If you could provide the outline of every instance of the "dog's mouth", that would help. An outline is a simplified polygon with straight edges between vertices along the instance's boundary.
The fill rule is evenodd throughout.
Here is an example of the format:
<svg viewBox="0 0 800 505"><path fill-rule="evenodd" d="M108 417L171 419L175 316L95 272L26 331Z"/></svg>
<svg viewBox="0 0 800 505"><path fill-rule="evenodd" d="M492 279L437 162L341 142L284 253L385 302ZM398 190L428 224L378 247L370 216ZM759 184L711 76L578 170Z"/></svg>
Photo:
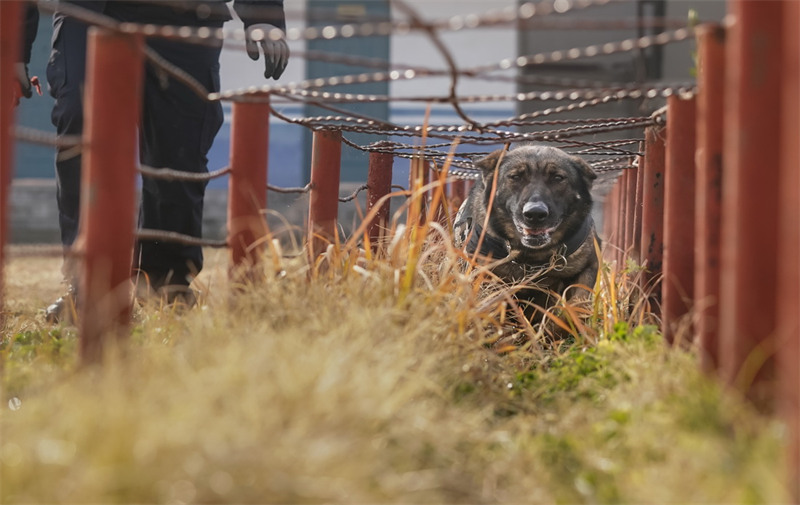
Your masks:
<svg viewBox="0 0 800 505"><path fill-rule="evenodd" d="M549 227L533 228L522 226L518 226L522 239L521 241L524 246L531 248L540 248L549 245L552 241L552 233L558 228L558 224Z"/></svg>

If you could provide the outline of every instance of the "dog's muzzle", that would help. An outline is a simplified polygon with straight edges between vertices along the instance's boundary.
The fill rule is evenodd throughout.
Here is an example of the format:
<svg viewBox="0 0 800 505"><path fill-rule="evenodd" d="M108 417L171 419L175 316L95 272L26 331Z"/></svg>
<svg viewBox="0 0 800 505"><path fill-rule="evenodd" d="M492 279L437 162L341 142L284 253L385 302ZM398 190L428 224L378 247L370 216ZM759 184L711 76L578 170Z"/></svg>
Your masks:
<svg viewBox="0 0 800 505"><path fill-rule="evenodd" d="M559 223L552 224L551 219L550 210L544 202L539 201L529 202L524 203L520 219L514 219L516 226L521 236L521 241L524 246L531 248L539 248L544 247L550 244L552 240L551 234L557 229Z"/></svg>

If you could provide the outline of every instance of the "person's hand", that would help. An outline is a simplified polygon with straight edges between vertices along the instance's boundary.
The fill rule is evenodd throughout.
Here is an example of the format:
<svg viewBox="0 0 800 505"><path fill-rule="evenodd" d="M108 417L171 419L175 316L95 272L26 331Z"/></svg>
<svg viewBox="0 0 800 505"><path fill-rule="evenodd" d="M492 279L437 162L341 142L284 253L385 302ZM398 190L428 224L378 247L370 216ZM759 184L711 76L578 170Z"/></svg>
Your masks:
<svg viewBox="0 0 800 505"><path fill-rule="evenodd" d="M27 63L17 62L14 67L15 69L15 74L18 84L18 89L15 93L15 105L19 103L19 97L32 98L32 86L28 71Z"/></svg>
<svg viewBox="0 0 800 505"><path fill-rule="evenodd" d="M261 51L263 52L265 59L265 70L264 75L267 79L271 77L276 80L283 74L289 59L289 49L283 31L270 24L256 24L248 27L246 39L246 50L249 57L254 60L258 60ZM262 48L259 52L259 46Z"/></svg>

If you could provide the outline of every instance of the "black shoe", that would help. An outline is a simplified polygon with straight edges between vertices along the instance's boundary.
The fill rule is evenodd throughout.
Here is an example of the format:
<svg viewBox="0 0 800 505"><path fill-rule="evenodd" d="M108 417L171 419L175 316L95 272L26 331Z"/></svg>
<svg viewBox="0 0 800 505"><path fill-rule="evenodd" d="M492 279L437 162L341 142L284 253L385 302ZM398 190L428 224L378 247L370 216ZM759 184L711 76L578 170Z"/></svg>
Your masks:
<svg viewBox="0 0 800 505"><path fill-rule="evenodd" d="M189 286L183 285L167 285L160 288L157 292L160 296L166 307L173 307L179 310L188 310L194 307L197 303L197 297L194 291Z"/></svg>
<svg viewBox="0 0 800 505"><path fill-rule="evenodd" d="M153 288L150 284L143 282L135 284L135 297L140 304L155 303L163 307L173 307L182 311L190 309L197 304L197 297L194 291L188 285L182 284L173 284L163 285L157 288Z"/></svg>
<svg viewBox="0 0 800 505"><path fill-rule="evenodd" d="M47 322L52 324L65 323L72 323L76 321L77 317L77 290L73 285L69 285L66 293L51 304L45 310L45 318Z"/></svg>

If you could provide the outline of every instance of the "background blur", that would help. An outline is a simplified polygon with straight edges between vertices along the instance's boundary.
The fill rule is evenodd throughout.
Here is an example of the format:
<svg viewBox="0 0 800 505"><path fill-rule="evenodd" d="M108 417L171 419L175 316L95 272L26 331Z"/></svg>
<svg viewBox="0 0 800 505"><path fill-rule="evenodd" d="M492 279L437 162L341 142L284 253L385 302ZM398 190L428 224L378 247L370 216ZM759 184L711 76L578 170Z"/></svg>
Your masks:
<svg viewBox="0 0 800 505"><path fill-rule="evenodd" d="M577 47L638 37L685 26L693 9L700 21L721 21L725 14L724 0L633 0L587 9L578 9L559 16L534 18L527 23L456 31L442 31L439 36L459 67L473 67L528 54ZM624 83L684 82L693 80L693 40L614 55L505 71L507 79L459 79L458 95L504 94L554 88L514 78L542 73L555 77ZM313 52L334 53L368 58L394 65L446 69L447 63L427 35L413 31L409 34L379 37L289 42L292 56L279 84L286 85L314 78L381 70L328 62L314 57ZM54 150L17 141L11 204L11 242L58 242L54 173ZM320 0L286 1L287 29L369 20L408 19L407 12L386 0L350 1ZM311 133L308 129L273 118L270 127L269 184L285 187L303 186L309 181ZM18 108L18 124L53 132L49 117L53 102L46 90L45 67L49 57L52 17L43 11L29 72L42 80L44 96L24 100ZM445 77L420 77L414 79L336 87L336 91L390 95L394 97L447 96L451 80ZM405 4L424 20L446 20L456 15L479 14L524 3L510 0L408 0ZM264 64L248 59L242 45L227 40L221 58L222 90L267 84L262 75ZM404 125L422 125L428 105L423 102L392 101L380 103L348 104L341 106L358 113ZM467 113L481 122L497 120L555 105L544 102L488 102L462 105ZM212 180L207 193L205 235L210 238L224 237L227 178ZM574 112L558 117L622 117L648 114L661 105L658 101L626 100ZM345 145L342 163L342 193L366 180L368 154ZM208 157L210 171L227 166L230 130L230 102L223 102L227 118ZM291 222L303 222L304 197L269 193L269 207L285 215ZM296 117L330 114L302 103L277 102L272 105L285 116ZM431 124L462 124L462 119L446 104L431 105ZM408 185L408 162L398 158L393 169L394 184ZM362 145L382 137L348 133L348 138ZM241 27L241 21L234 19L225 28ZM353 214L352 205L343 210ZM595 196L602 202L602 192Z"/></svg>

